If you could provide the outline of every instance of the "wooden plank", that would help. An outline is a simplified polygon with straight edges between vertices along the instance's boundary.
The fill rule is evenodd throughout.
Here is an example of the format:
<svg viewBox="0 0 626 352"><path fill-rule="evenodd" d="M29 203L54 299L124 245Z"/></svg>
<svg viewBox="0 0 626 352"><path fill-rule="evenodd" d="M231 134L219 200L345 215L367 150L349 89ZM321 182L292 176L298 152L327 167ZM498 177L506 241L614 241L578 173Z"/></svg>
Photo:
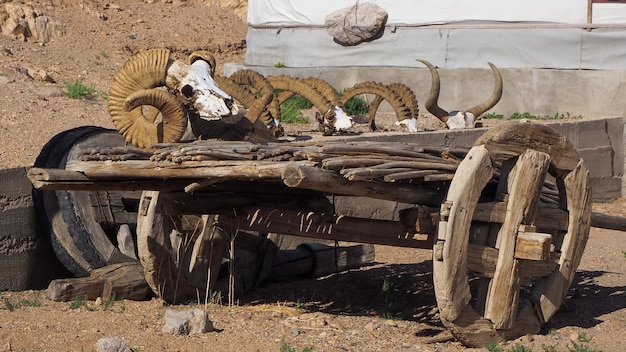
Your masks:
<svg viewBox="0 0 626 352"><path fill-rule="evenodd" d="M485 309L485 317L493 322L495 329L510 329L516 319L520 285L519 262L514 258L516 241L519 225L525 221L531 223L533 215L551 160L547 154L533 150L529 150L521 155L510 176L508 204L505 220L498 234L499 251L496 269L488 294Z"/></svg>
<svg viewBox="0 0 626 352"><path fill-rule="evenodd" d="M433 272L436 297L441 317L447 321L455 321L471 299L471 295L467 275L467 252L469 231L475 207L484 187L493 176L493 168L488 151L484 146L478 146L471 149L465 158L458 167L456 175L451 184L441 210L441 216L437 241L434 250Z"/></svg>
<svg viewBox="0 0 626 352"><path fill-rule="evenodd" d="M538 216L535 220L536 227L545 231L550 230L560 230L565 231L568 227L568 218L569 214L564 210L551 206L540 204L538 212L542 216ZM507 202L484 202L482 203L478 203L475 210L473 219L476 221L482 221L492 223L503 223L505 219L507 204Z"/></svg>
<svg viewBox="0 0 626 352"><path fill-rule="evenodd" d="M533 292L533 296L538 300L543 320L545 323L554 315L561 305L573 278L583 253L589 235L591 219L591 191L589 185L589 173L581 159L578 166L565 177L564 181L566 189L568 209L570 216L570 225L561 247L561 255L559 261L559 270L549 277L539 283Z"/></svg>
<svg viewBox="0 0 626 352"><path fill-rule="evenodd" d="M244 207L229 216L236 216L236 218L223 221L236 223L239 229L246 231L259 231L265 233L269 232L316 238L351 242L389 245L393 246L428 249L432 248L432 242L427 234L418 234L406 230L403 225L396 221L378 220L303 211L280 209L269 207L262 208L256 207ZM225 214L220 217L225 220L229 215Z"/></svg>
<svg viewBox="0 0 626 352"><path fill-rule="evenodd" d="M468 269L483 278L492 278L495 272L499 250L494 248L480 245L469 244L467 257L468 259ZM519 260L519 272L522 279L534 277L542 277L552 275L558 268L558 263L550 258L544 261L528 260Z"/></svg>

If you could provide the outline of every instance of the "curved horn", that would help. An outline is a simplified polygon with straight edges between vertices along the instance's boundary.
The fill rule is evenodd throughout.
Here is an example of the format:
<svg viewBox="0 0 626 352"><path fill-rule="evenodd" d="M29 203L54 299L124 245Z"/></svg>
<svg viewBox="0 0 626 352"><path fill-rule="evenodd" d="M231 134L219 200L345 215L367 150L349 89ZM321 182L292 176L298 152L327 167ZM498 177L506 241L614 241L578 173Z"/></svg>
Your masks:
<svg viewBox="0 0 626 352"><path fill-rule="evenodd" d="M336 117L334 107L330 101L316 89L311 86L301 79L284 75L280 75L278 76L268 76L267 78L275 89L285 90L295 92L311 102L321 113L320 126L324 131L324 135L332 135L335 131L335 126Z"/></svg>
<svg viewBox="0 0 626 352"><path fill-rule="evenodd" d="M376 99L377 104L374 106L370 104L370 110L368 114L370 119L370 123L373 123L374 117L379 104L384 99L390 104L396 114L397 120L400 121L411 118L411 111L405 104L400 96L391 88L381 83L370 81L359 83L350 88L346 89L341 96L343 106L346 102L353 97L360 94L374 94L382 99Z"/></svg>
<svg viewBox="0 0 626 352"><path fill-rule="evenodd" d="M188 59L189 66L190 65L197 60L202 60L208 63L211 68L211 76L215 77L216 64L216 60L212 53L208 51L202 50L192 52L189 56Z"/></svg>
<svg viewBox="0 0 626 352"><path fill-rule="evenodd" d="M109 112L115 126L127 141L138 147L147 148L154 143L167 142L177 142L182 138L187 126L187 118L186 111L180 102L176 100L175 96L167 97L168 92L152 88L165 86L165 81L167 69L170 64L170 51L166 49L153 49L137 54L129 59L113 76L109 91ZM153 116L147 116L140 105L148 105L156 107L161 112L162 120L155 124ZM159 91L162 93L156 93L152 91Z"/></svg>
<svg viewBox="0 0 626 352"><path fill-rule="evenodd" d="M229 78L234 82L241 85L249 87L250 91L256 93L260 96L270 95L271 98L265 108L257 118L260 118L268 126L273 126L275 121L279 122L281 118L280 111L280 105L274 94L274 88L268 80L264 76L257 72L252 70L240 70L233 73ZM253 123L256 121L250 121Z"/></svg>
<svg viewBox="0 0 626 352"><path fill-rule="evenodd" d="M490 62L488 63L494 73L495 85L494 90L492 94L489 99L484 102L469 109L465 112L471 113L477 118L486 111L490 109L497 104L500 99L502 95L503 89L503 84L501 74L496 66Z"/></svg>
<svg viewBox="0 0 626 352"><path fill-rule="evenodd" d="M438 74L437 69L429 62L425 60L421 59L415 59L420 62L421 62L429 68L431 75L431 88L425 102L425 106L428 111L445 123L448 119L449 113L437 105L440 91L440 78Z"/></svg>
<svg viewBox="0 0 626 352"><path fill-rule="evenodd" d="M311 86L316 89L323 95L335 106L341 107L341 99L339 93L326 81L319 78L314 77L304 78L304 81Z"/></svg>

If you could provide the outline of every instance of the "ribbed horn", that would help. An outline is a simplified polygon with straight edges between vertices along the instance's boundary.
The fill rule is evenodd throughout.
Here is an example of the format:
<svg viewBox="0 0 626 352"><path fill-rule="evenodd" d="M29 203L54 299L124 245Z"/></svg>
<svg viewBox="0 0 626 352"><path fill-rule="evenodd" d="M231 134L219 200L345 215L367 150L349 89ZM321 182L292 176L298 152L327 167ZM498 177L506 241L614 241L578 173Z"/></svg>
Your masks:
<svg viewBox="0 0 626 352"><path fill-rule="evenodd" d="M434 65L427 61L422 59L415 59L427 66L430 71L431 75L431 88L429 93L425 101L425 108L431 113L445 123L448 119L449 113L445 110L438 106L438 101L440 90L440 78L437 70Z"/></svg>
<svg viewBox="0 0 626 352"><path fill-rule="evenodd" d="M146 148L155 143L167 143L180 141L186 129L188 120L186 110L176 98L166 91L157 90L161 93L154 93L156 87L164 87L167 69L171 63L170 58L170 51L166 49L152 49L137 54L130 58L113 76L109 91L109 112L115 126L127 141L138 147ZM141 105L148 105L153 106L159 110L162 116L162 120L155 124L153 116L146 116Z"/></svg>
<svg viewBox="0 0 626 352"><path fill-rule="evenodd" d="M489 99L484 102L469 109L465 112L472 113L474 117L478 118L482 114L497 104L501 98L503 90L503 84L501 74L496 66L490 62L488 62L489 65L494 74L495 84L494 90L492 94Z"/></svg>

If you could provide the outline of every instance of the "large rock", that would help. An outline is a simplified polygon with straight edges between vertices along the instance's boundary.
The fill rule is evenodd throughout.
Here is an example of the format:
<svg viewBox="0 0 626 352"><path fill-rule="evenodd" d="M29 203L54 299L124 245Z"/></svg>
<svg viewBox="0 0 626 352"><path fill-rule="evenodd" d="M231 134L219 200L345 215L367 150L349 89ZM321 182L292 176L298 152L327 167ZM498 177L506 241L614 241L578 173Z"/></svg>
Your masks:
<svg viewBox="0 0 626 352"><path fill-rule="evenodd" d="M333 37L335 41L342 45L351 46L359 44L365 41L376 39L382 35L388 16L387 12L382 8L372 3L361 3L356 5L336 11L326 16L325 25L329 34Z"/></svg>
<svg viewBox="0 0 626 352"><path fill-rule="evenodd" d="M47 16L44 15L42 11L34 9L32 6L26 4L9 2L0 6L0 27L2 34L21 41L35 41L42 45L46 44L55 36L62 34L61 27Z"/></svg>

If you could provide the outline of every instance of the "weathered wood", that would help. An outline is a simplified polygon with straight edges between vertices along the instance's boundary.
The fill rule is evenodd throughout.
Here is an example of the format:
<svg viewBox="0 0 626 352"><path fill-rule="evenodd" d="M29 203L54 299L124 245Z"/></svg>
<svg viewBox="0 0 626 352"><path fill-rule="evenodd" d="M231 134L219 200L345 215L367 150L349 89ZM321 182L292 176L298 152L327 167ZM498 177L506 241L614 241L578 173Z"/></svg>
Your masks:
<svg viewBox="0 0 626 352"><path fill-rule="evenodd" d="M589 186L589 173L581 159L575 169L564 178L567 197L567 203L570 216L568 231L561 247L561 255L559 259L559 270L549 277L539 283L533 292L533 296L538 300L541 313L542 322L547 322L556 312L562 303L581 259L589 235L591 220L591 194Z"/></svg>
<svg viewBox="0 0 626 352"><path fill-rule="evenodd" d="M148 296L150 289L145 280L143 272L143 268L140 263L135 261L109 265L92 271L89 277L78 278L58 279L52 281L49 285L46 292L48 297L52 300L57 301L70 301L78 298L93 300L100 297L106 300L114 295L116 300L126 299L133 300L141 300Z"/></svg>
<svg viewBox="0 0 626 352"><path fill-rule="evenodd" d="M120 225L117 234L117 238L118 248L122 253L130 258L137 260L136 249L135 243L129 226L126 222L125 224Z"/></svg>
<svg viewBox="0 0 626 352"><path fill-rule="evenodd" d="M553 165L558 170L570 171L574 169L580 160L580 157L571 143L571 142L554 130L546 126L540 124L524 123L516 123L512 124L502 124L491 128L489 132L480 137L476 140L475 145L485 145L497 166L501 162L515 156L523 154L528 148L549 154Z"/></svg>
<svg viewBox="0 0 626 352"><path fill-rule="evenodd" d="M184 280L179 279L178 267L172 258L171 254L174 249L169 239L169 235L174 228L170 218L164 207L168 203L167 194L156 191L144 191L140 201L137 225L138 252L141 263L144 269L145 280L149 286L158 296L171 303L179 302L186 297L192 296L196 293L195 289Z"/></svg>
<svg viewBox="0 0 626 352"><path fill-rule="evenodd" d="M214 216L206 215L202 215L202 228L198 237L194 243L193 249L189 263L189 274L187 279L190 285L199 289L204 288L204 292L205 301L208 301L211 289L215 289L217 283L219 270L223 259L226 255L228 248L228 241L227 237L221 229L214 224L216 220Z"/></svg>
<svg viewBox="0 0 626 352"><path fill-rule="evenodd" d="M538 228L548 230L566 230L568 226L568 213L564 210L542 204L540 203L538 213L542 215L535 218L535 223ZM477 204L473 219L476 221L482 221L492 223L504 223L507 205L506 201L501 202L485 202Z"/></svg>
<svg viewBox="0 0 626 352"><path fill-rule="evenodd" d="M327 193L336 194L368 197L431 206L438 206L441 202L443 196L441 192L437 192L425 187L407 184L389 184L381 182L357 181L350 181L342 177L331 171L309 166L300 165L292 163L284 169L282 176L283 182L290 187L308 189Z"/></svg>
<svg viewBox="0 0 626 352"><path fill-rule="evenodd" d="M483 189L493 175L493 169L487 149L483 146L476 146L470 150L466 157L458 167L455 179L451 183L445 202L441 205L441 216L438 235L434 250L433 273L437 301L442 319L449 321L455 321L470 301L471 295L466 274L467 264L466 256L468 243L467 238L475 206Z"/></svg>
<svg viewBox="0 0 626 352"><path fill-rule="evenodd" d="M544 233L528 232L519 232L516 239L514 258L519 259L523 259L543 261L549 259L552 240L552 236Z"/></svg>
<svg viewBox="0 0 626 352"><path fill-rule="evenodd" d="M378 220L303 211L297 211L282 209L278 211L274 208L243 207L230 216L237 216L230 221L237 223L238 228L242 230L257 231L264 233L273 232L300 236L359 243L379 244L415 248L432 248L432 238L426 234L418 234L413 230L407 229L397 221ZM229 214L224 214L221 218L228 218Z"/></svg>
<svg viewBox="0 0 626 352"><path fill-rule="evenodd" d="M498 234L499 250L496 271L492 280L485 307L485 318L491 320L496 329L508 329L512 327L516 319L520 286L519 263L515 258L515 246L519 225L525 223L532 224L541 189L543 184L550 164L550 160L547 154L528 149L518 160L509 179L509 192L507 211L504 222Z"/></svg>

